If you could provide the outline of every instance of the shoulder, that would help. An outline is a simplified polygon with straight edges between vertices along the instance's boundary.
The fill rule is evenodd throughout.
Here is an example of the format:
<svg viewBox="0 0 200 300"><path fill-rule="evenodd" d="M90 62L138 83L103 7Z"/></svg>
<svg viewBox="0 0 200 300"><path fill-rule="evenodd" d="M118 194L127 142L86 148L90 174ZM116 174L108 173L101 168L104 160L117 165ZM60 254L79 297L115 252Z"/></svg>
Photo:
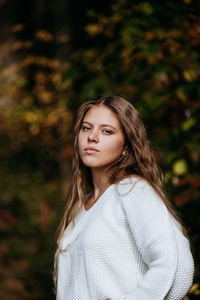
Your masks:
<svg viewBox="0 0 200 300"><path fill-rule="evenodd" d="M142 179L136 178L127 178L119 182L115 187L115 196L117 201L120 205L125 216L130 229L132 232L135 240L140 249L143 249L144 245L146 247L153 244L155 242L164 240L169 238L170 240L172 237L172 230L169 211L163 201L154 190L148 182Z"/></svg>
<svg viewBox="0 0 200 300"><path fill-rule="evenodd" d="M152 195L159 197L153 188L146 180L139 177L133 176L129 176L131 177L127 177L121 180L117 183L115 185L115 190L119 195L123 197L124 196L129 195L133 196L135 193L135 195L139 195L142 193L144 196L145 194Z"/></svg>
<svg viewBox="0 0 200 300"><path fill-rule="evenodd" d="M151 207L151 211L154 209L158 211L162 210L166 210L166 207L163 201L150 184L145 180L139 177L133 176L131 176L123 179L117 183L115 185L115 194L121 203L125 208L131 208L138 210L142 209L147 209L147 207Z"/></svg>

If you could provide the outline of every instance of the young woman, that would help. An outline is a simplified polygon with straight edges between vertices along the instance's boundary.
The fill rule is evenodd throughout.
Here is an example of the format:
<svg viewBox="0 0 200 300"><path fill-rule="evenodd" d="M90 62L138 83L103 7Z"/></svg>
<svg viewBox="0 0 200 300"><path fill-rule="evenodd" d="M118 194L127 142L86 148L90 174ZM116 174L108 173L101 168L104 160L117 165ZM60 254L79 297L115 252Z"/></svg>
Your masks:
<svg viewBox="0 0 200 300"><path fill-rule="evenodd" d="M60 226L55 259L55 268L54 277L57 289L57 300L159 300L166 299L171 300L182 299L192 285L194 266L189 243L183 228L175 212L168 201L163 191L162 178L146 135L145 129L137 111L132 104L118 96L104 96L84 103L79 110L75 130L74 154L72 176L63 219Z"/></svg>

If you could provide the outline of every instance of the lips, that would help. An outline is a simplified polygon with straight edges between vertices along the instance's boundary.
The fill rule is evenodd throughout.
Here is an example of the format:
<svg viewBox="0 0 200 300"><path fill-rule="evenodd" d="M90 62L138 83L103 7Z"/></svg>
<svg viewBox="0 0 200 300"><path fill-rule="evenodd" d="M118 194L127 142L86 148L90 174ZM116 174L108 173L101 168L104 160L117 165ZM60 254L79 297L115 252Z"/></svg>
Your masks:
<svg viewBox="0 0 200 300"><path fill-rule="evenodd" d="M86 148L84 150L88 153L100 152L99 151L99 150L95 148L91 147Z"/></svg>

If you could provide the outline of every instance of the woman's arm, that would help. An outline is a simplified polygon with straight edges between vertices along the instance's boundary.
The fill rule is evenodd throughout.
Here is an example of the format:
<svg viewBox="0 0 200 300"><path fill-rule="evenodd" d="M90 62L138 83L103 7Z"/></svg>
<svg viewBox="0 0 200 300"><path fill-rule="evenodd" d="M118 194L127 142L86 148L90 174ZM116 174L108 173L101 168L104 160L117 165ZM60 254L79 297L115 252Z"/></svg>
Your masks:
<svg viewBox="0 0 200 300"><path fill-rule="evenodd" d="M143 180L137 182L133 190L124 196L121 196L122 206L125 213L130 230L144 261L149 268L142 280L139 282L137 287L126 297L121 299L132 300L145 300L182 299L182 298L189 288L192 282L193 274L193 263L191 259L191 253L189 247L188 242L177 227L182 243L183 250L179 248L178 236L175 232L172 223L172 218L163 202L150 186ZM189 271L184 275L188 277L189 286L183 287L182 282L183 278L178 279L176 275L180 273L178 269L184 267L180 265L180 254L181 256L181 261L185 261L187 266L189 261ZM168 297L169 293L172 288L174 289L173 296ZM177 284L174 286L174 281Z"/></svg>

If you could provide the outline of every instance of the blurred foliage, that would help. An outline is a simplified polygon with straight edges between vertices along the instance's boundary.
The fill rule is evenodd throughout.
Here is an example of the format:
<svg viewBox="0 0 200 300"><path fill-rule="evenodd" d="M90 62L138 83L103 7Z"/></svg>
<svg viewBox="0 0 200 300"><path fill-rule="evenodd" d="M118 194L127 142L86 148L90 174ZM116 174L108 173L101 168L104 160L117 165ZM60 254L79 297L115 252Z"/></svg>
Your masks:
<svg viewBox="0 0 200 300"><path fill-rule="evenodd" d="M200 207L199 195L200 179L199 171L200 159L200 133L199 129L200 109L200 72L199 68L200 24L200 2L193 0L163 2L119 0L97 3L91 1L80 3L79 11L73 1L29 1L21 0L21 5L17 5L14 1L0 1L1 28L0 39L0 126L1 198L0 219L1 239L0 254L1 258L0 269L0 299L53 299L53 285L51 277L55 247L55 232L61 217L71 169L74 112L83 101L100 94L117 94L131 101L141 113L164 173L169 196L180 213L193 243L196 268L194 284L186 299L198 299L200 292L199 286L200 278L199 268L200 262L199 249Z"/></svg>

